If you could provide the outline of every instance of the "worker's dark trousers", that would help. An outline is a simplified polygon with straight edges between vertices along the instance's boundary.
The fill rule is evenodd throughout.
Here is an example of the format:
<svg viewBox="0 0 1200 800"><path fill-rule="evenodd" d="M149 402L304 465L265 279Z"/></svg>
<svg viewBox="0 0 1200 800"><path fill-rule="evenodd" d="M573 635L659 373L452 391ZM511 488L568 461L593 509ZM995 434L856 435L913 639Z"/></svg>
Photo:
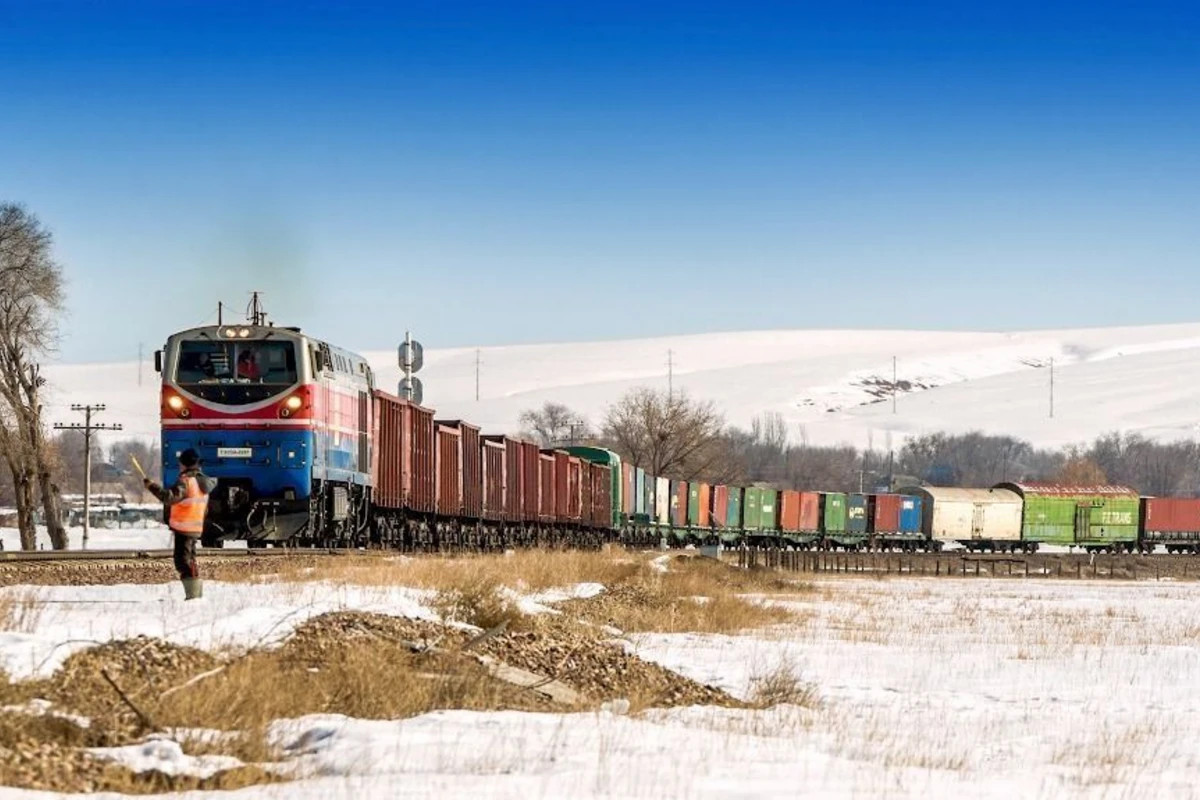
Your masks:
<svg viewBox="0 0 1200 800"><path fill-rule="evenodd" d="M179 574L181 579L199 578L196 560L196 549L197 537L181 534L173 531L174 543L174 564Z"/></svg>

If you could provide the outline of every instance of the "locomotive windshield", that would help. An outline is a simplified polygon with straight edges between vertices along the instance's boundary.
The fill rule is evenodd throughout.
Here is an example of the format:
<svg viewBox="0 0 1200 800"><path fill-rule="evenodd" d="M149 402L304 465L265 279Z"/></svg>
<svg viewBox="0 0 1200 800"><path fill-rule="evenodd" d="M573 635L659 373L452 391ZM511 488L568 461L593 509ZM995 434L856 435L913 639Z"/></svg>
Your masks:
<svg viewBox="0 0 1200 800"><path fill-rule="evenodd" d="M289 341L185 341L180 343L176 371L176 383L187 392L209 401L234 405L248 404L268 399L285 391L299 380L294 343Z"/></svg>

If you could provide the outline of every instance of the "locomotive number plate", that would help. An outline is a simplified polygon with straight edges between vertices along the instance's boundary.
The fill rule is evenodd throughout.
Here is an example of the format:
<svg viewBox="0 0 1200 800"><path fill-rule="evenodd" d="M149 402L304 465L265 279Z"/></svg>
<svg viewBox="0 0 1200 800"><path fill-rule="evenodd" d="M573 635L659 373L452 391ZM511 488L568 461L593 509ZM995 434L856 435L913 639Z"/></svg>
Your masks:
<svg viewBox="0 0 1200 800"><path fill-rule="evenodd" d="M229 458L248 459L252 457L252 448L234 447L225 447L223 448L218 448L217 453L218 458Z"/></svg>

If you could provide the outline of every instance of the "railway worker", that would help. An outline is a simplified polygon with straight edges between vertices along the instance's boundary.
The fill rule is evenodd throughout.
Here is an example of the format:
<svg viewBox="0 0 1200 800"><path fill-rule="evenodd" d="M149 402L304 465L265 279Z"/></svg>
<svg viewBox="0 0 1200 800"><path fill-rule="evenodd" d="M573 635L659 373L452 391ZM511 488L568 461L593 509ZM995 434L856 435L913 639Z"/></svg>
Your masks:
<svg viewBox="0 0 1200 800"><path fill-rule="evenodd" d="M174 544L174 562L184 588L186 601L202 597L202 585L196 561L196 543L203 531L209 495L216 485L216 481L201 472L199 466L200 461L198 453L191 448L180 453L179 460L181 471L178 480L169 490L145 478L144 483L146 488L169 508L169 526L173 534Z"/></svg>

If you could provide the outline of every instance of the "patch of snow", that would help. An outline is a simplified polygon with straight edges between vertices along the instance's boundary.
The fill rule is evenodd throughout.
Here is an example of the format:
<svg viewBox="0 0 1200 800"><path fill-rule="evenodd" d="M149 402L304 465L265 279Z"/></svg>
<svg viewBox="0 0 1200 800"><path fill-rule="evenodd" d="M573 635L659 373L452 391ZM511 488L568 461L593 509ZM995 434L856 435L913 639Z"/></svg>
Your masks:
<svg viewBox="0 0 1200 800"><path fill-rule="evenodd" d="M244 766L243 762L234 757L219 755L189 756L176 741L156 739L144 743L112 748L89 748L86 752L96 757L116 763L138 773L154 771L173 776L185 775L200 778L207 778L223 771Z"/></svg>
<svg viewBox="0 0 1200 800"><path fill-rule="evenodd" d="M0 713L24 714L31 716L49 716L67 721L85 729L90 728L92 722L89 718L75 714L56 710L52 702L42 699L34 699L22 705L12 705L0 707Z"/></svg>

